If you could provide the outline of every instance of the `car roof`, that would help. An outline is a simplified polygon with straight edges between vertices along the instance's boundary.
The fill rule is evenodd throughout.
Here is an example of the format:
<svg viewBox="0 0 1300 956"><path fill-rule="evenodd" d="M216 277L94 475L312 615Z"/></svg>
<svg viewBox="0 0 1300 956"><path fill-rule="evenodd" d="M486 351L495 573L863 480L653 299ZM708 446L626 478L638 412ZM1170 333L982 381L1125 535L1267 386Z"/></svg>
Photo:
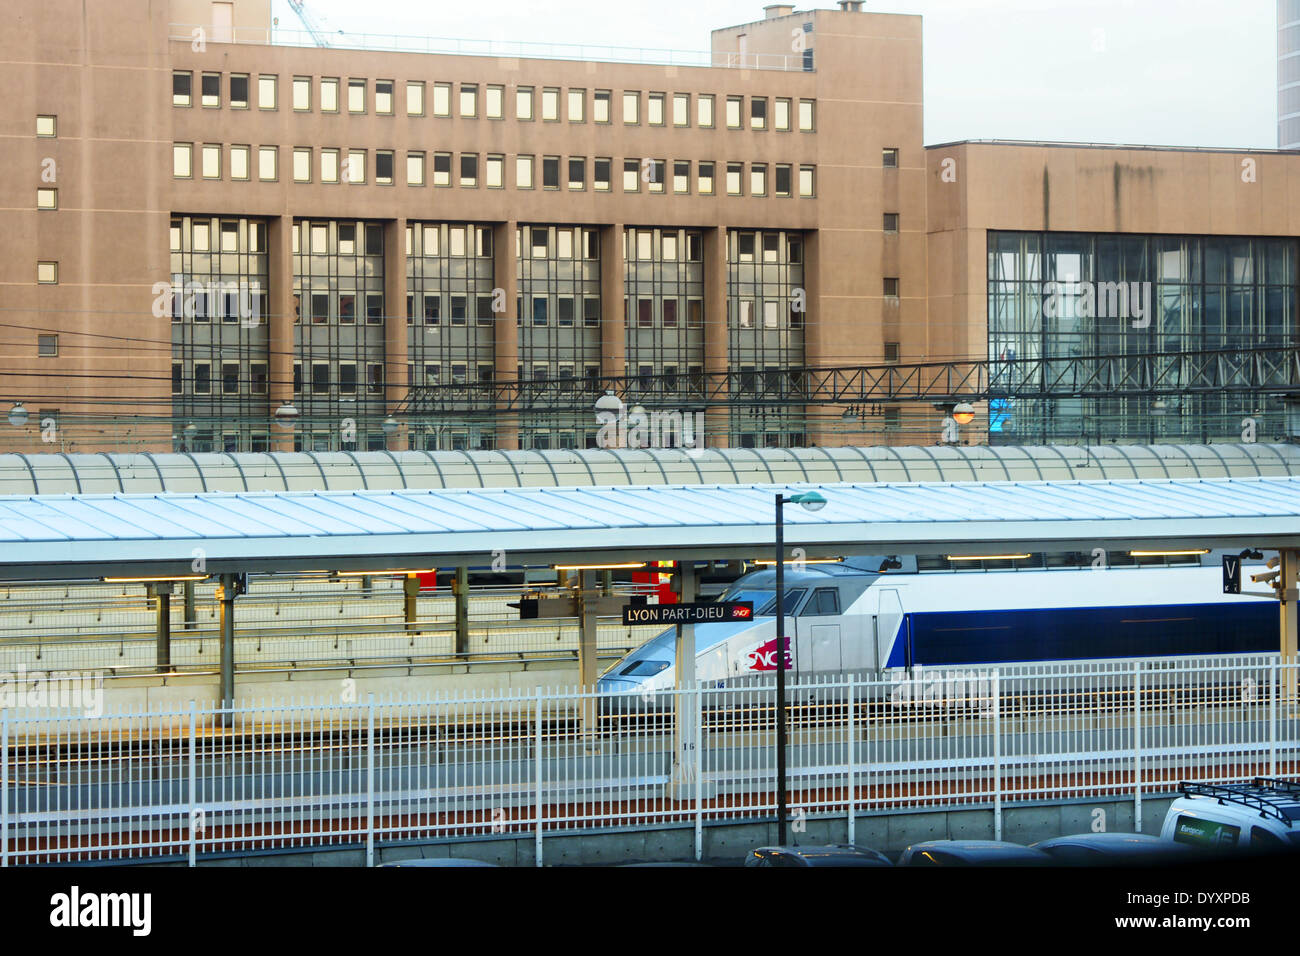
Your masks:
<svg viewBox="0 0 1300 956"><path fill-rule="evenodd" d="M1174 803L1175 808L1203 810L1207 806L1216 806L1224 811L1253 818L1270 818L1289 828L1300 821L1300 782L1269 778L1256 778L1249 783L1217 784L1194 782L1182 782L1179 786L1181 796Z"/></svg>
<svg viewBox="0 0 1300 956"><path fill-rule="evenodd" d="M1058 846L1071 845L1119 848L1123 847L1154 846L1166 847L1171 845L1170 841L1151 834L1116 832L1087 832L1077 834L1065 835L1040 841L1030 844L1031 848L1043 849Z"/></svg>
<svg viewBox="0 0 1300 956"><path fill-rule="evenodd" d="M383 868L396 867L498 867L498 864L467 858L429 857L427 858L414 858L389 862L378 865Z"/></svg>
<svg viewBox="0 0 1300 956"><path fill-rule="evenodd" d="M838 860L885 860L889 859L874 849L847 844L834 844L819 846L771 846L756 848L752 853L781 853L801 858L813 865L829 865Z"/></svg>
<svg viewBox="0 0 1300 956"><path fill-rule="evenodd" d="M1043 851L1018 844L1002 841L980 840L934 840L911 845L905 852L912 855L929 850L947 853L964 859L1034 859L1048 856Z"/></svg>

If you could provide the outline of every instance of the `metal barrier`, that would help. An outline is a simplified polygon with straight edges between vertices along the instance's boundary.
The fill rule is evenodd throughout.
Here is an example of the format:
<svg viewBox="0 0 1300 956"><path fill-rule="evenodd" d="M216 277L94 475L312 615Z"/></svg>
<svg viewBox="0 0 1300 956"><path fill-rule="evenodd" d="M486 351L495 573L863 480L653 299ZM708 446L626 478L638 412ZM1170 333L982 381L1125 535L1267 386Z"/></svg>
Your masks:
<svg viewBox="0 0 1300 956"><path fill-rule="evenodd" d="M735 684L626 696L571 689L525 695L494 694L353 700L275 701L229 710L195 707L97 714L86 687L47 688L44 700L0 698L0 842L4 865L89 860L182 858L224 852L364 844L370 863L380 842L497 835L534 838L539 866L547 835L642 825L693 824L698 858L705 822L771 817L775 809L773 684L770 676ZM1300 773L1300 717L1294 692L1298 662L1255 656L918 671L908 675L790 679L788 775L792 817L844 815L852 842L857 815L887 809L992 806L998 837L1005 805L1070 798L1133 798L1140 827L1142 797L1171 792L1179 780L1224 782Z"/></svg>

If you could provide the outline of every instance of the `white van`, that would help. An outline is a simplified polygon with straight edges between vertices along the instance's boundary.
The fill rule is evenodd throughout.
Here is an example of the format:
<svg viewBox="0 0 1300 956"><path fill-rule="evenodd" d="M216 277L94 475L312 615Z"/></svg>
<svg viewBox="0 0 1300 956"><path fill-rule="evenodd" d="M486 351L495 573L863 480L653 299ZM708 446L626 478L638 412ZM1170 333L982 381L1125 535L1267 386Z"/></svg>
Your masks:
<svg viewBox="0 0 1300 956"><path fill-rule="evenodd" d="M1179 788L1182 795L1173 802L1166 815L1161 832L1162 838L1206 850L1256 849L1260 850L1300 848L1300 783L1272 778L1255 778L1250 784L1226 784L1182 783Z"/></svg>

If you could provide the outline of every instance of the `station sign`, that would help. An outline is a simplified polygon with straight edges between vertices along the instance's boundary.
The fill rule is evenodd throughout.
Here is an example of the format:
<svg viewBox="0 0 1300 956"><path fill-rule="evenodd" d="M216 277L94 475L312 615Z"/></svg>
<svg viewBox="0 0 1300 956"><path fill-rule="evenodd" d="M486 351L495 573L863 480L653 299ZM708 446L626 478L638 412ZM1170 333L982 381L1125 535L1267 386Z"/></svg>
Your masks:
<svg viewBox="0 0 1300 956"><path fill-rule="evenodd" d="M1228 594L1241 594L1241 557L1237 555L1224 555L1222 559L1222 571L1223 593Z"/></svg>
<svg viewBox="0 0 1300 956"><path fill-rule="evenodd" d="M746 621L753 620L754 615L752 602L707 602L654 605L624 605L622 619L624 625L689 624Z"/></svg>

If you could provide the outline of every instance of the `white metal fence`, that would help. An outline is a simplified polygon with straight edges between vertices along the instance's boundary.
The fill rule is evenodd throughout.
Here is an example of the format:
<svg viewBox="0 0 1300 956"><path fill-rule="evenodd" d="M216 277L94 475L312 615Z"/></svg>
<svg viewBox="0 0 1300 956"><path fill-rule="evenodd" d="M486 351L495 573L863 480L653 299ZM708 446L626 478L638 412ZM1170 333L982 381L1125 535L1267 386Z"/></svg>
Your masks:
<svg viewBox="0 0 1300 956"><path fill-rule="evenodd" d="M4 865L83 860L149 858L361 844L373 862L377 843L482 836L532 836L539 865L547 835L637 825L694 824L698 856L705 822L769 817L775 812L775 706L771 675L744 683L612 698L584 690L392 699L281 701L227 710L196 707L88 715L75 694L44 698L64 710L40 709L41 701L0 697L0 831ZM1002 807L1013 802L1075 798L1133 799L1139 812L1143 797L1172 791L1180 780L1229 781L1300 773L1300 716L1295 695L1297 664L1268 655L917 671L910 675L789 679L788 785L794 817L844 815L853 841L856 815L889 809L992 806L999 836Z"/></svg>

